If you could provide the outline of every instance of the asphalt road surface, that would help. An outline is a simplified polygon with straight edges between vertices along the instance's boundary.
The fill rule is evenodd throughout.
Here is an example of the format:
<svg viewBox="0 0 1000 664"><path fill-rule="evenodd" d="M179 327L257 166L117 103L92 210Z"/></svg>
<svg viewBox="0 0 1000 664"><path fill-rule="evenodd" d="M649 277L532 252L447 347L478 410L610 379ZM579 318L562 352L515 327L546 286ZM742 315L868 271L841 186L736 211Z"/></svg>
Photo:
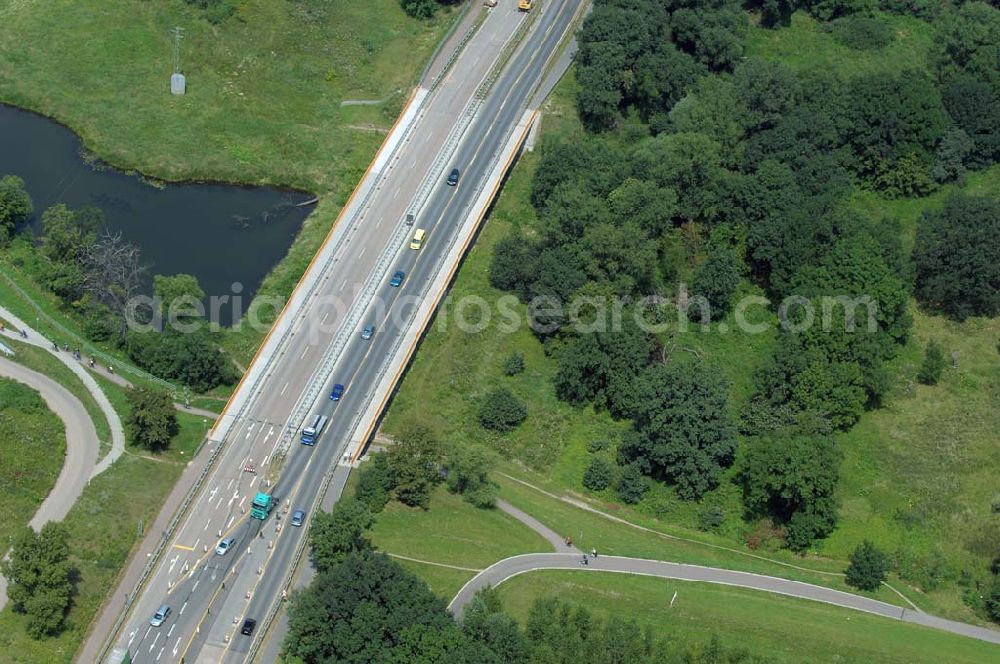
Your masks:
<svg viewBox="0 0 1000 664"><path fill-rule="evenodd" d="M651 560L600 555L596 558L589 557L587 566L582 565L582 553L543 553L516 556L499 561L474 577L460 590L448 607L458 616L477 591L487 586L494 587L513 576L537 570L575 570L585 572L612 572L736 586L816 601L943 630L964 636L1000 644L1000 632L985 628L939 618L865 597L801 582L744 572Z"/></svg>
<svg viewBox="0 0 1000 664"><path fill-rule="evenodd" d="M368 403L366 398L447 252L493 161L523 111L532 90L570 22L578 3L571 0L550 0L523 46L497 81L443 172L459 167L463 173L457 187L446 186L441 176L413 226L427 231L426 245L417 252L408 248L411 228L399 243L401 221L460 116L525 15L516 13L511 6L491 13L429 101L413 133L379 187L376 198L338 248L334 262L322 279L323 292L296 323L296 334L243 417L232 426L220 457L138 600L115 644L129 649L135 662L172 661L200 662L243 661L252 641L238 633L244 616L260 619L276 598L305 529L287 526L289 509L311 506ZM347 385L340 402L325 400L321 412L331 416L330 426L314 447L292 443L275 487L268 487L260 470L268 464L284 431L302 424L287 421L315 377L313 371L356 306L366 306L330 376L320 377L328 394L333 382ZM401 288L390 287L385 277L372 304L357 301L360 285L387 254L392 259L386 275L402 269L407 275ZM266 521L248 519L249 505L258 489L270 490L281 500L276 512ZM162 602L172 607L170 618L157 628L149 624L150 617ZM221 536L235 537L235 544L224 556L213 553ZM362 340L358 330L368 324L376 325L372 339Z"/></svg>

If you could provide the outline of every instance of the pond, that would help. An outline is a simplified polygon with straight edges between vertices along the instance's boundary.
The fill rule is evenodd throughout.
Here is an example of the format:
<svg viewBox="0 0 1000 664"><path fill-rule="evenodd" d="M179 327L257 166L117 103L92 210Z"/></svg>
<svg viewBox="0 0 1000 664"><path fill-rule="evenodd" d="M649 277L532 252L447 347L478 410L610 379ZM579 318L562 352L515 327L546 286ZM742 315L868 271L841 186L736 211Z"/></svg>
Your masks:
<svg viewBox="0 0 1000 664"><path fill-rule="evenodd" d="M309 194L271 188L192 183L153 185L142 178L86 161L80 139L66 127L38 115L0 104L0 175L13 174L23 178L36 210L30 225L38 234L42 210L61 202L72 208L91 206L103 209L109 230L121 232L125 239L140 247L150 280L152 275L185 273L196 276L208 297L241 292L245 307L270 269L283 258L313 206L301 204L312 198ZM220 324L230 325L228 307L222 307Z"/></svg>

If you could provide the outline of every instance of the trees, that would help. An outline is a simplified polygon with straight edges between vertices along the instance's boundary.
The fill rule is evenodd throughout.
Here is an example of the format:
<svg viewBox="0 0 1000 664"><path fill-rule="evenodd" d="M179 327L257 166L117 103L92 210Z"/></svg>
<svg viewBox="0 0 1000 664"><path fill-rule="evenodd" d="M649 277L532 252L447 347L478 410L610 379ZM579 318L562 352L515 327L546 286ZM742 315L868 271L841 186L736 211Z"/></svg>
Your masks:
<svg viewBox="0 0 1000 664"><path fill-rule="evenodd" d="M318 574L306 590L293 596L289 609L289 630L283 645L283 656L307 662L335 661L353 664L385 661L386 652L407 642L412 657L409 661L420 661L420 640L404 636L409 628L424 627L444 633L458 631L442 600L436 597L423 582L384 555L369 551L350 553L329 570Z"/></svg>
<svg viewBox="0 0 1000 664"><path fill-rule="evenodd" d="M526 419L528 412L526 406L510 390L501 387L493 389L485 395L479 411L479 422L485 428L497 432L504 433L512 430L521 424Z"/></svg>
<svg viewBox="0 0 1000 664"><path fill-rule="evenodd" d="M730 70L742 56L744 51L744 40L748 27L748 18L738 2L707 3L702 6L682 7L671 14L671 24L674 42L683 50L689 53L714 71Z"/></svg>
<svg viewBox="0 0 1000 664"><path fill-rule="evenodd" d="M607 461L600 457L593 457L590 463L584 472L582 480L583 486L593 491L601 491L610 486L614 477L614 473L612 465Z"/></svg>
<svg viewBox="0 0 1000 664"><path fill-rule="evenodd" d="M42 283L64 301L71 302L82 297L84 285L84 258L97 240L97 234L103 222L103 213L93 208L84 208L74 212L64 205L58 204L45 210L41 216L42 234L41 253L47 263L47 268L42 276Z"/></svg>
<svg viewBox="0 0 1000 664"><path fill-rule="evenodd" d="M793 108L797 101L799 83L792 71L781 62L756 58L750 58L738 65L734 70L733 81L736 96L746 110L746 117L749 127L756 129L771 126L786 113Z"/></svg>
<svg viewBox="0 0 1000 664"><path fill-rule="evenodd" d="M875 591L885 579L888 569L888 560L885 554L877 548L869 540L865 540L852 551L850 558L850 562L845 572L845 582L849 585L866 591Z"/></svg>
<svg viewBox="0 0 1000 664"><path fill-rule="evenodd" d="M127 396L130 406L129 418L127 423L133 442L148 450L156 452L166 449L179 430L174 405L170 394L151 388L139 386L129 390Z"/></svg>
<svg viewBox="0 0 1000 664"><path fill-rule="evenodd" d="M965 2L954 10L945 12L939 20L936 58L939 78L945 81L951 80L964 73L994 84L1000 81L1000 71L996 65L1000 47L1000 10L982 2Z"/></svg>
<svg viewBox="0 0 1000 664"><path fill-rule="evenodd" d="M729 312L731 300L739 285L743 262L735 249L727 242L720 240L711 243L707 260L701 265L695 275L692 285L692 290L695 295L704 297L707 301L711 318L715 320L723 318Z"/></svg>
<svg viewBox="0 0 1000 664"><path fill-rule="evenodd" d="M504 376L512 376L520 374L524 372L525 366L524 357L523 353L518 352L514 352L504 360L503 369Z"/></svg>
<svg viewBox="0 0 1000 664"><path fill-rule="evenodd" d="M219 350L216 335L204 327L192 331L184 332L168 328L162 332L129 332L126 338L126 349L130 358L143 368L161 377L177 380L200 392L207 391L219 385L232 383L237 377L235 370L227 356Z"/></svg>
<svg viewBox="0 0 1000 664"><path fill-rule="evenodd" d="M56 522L47 522L38 534L27 527L23 528L14 539L9 557L0 563L0 570L9 583L7 593L14 611L27 615L27 633L34 638L57 634L60 630L75 593L76 571L69 561L68 531L64 525Z"/></svg>
<svg viewBox="0 0 1000 664"><path fill-rule="evenodd" d="M441 4L455 4L456 0L399 0L401 6L408 15L420 19L427 19L433 17Z"/></svg>
<svg viewBox="0 0 1000 664"><path fill-rule="evenodd" d="M369 457L368 461L361 466L355 491L355 497L366 504L371 513L375 514L382 511L390 498L395 487L395 478L390 464L389 455L384 452L376 452Z"/></svg>
<svg viewBox="0 0 1000 664"><path fill-rule="evenodd" d="M626 439L620 449L621 455L655 477L664 477L675 484L679 495L686 499L697 499L718 484L723 469L731 465L736 449L736 431L728 410L727 397L729 385L716 368L699 362L684 362L676 360L665 366L656 364L643 371L636 380L632 413L634 433Z"/></svg>
<svg viewBox="0 0 1000 664"><path fill-rule="evenodd" d="M309 530L310 558L316 570L321 573L330 571L350 554L365 551L371 548L370 542L363 536L365 532L375 521L366 504L356 499L340 499L329 512L321 511L314 516Z"/></svg>
<svg viewBox="0 0 1000 664"><path fill-rule="evenodd" d="M640 465L636 463L629 463L624 468L615 485L615 490L618 497L621 501L627 504L638 504L649 488L647 480L643 474Z"/></svg>
<svg viewBox="0 0 1000 664"><path fill-rule="evenodd" d="M940 211L925 212L918 225L913 257L916 268L916 298L930 310L959 320L978 315L993 316L1000 312L1000 200L983 196L973 196L959 193L948 198Z"/></svg>
<svg viewBox="0 0 1000 664"><path fill-rule="evenodd" d="M990 82L979 79L969 74L960 73L942 87L942 100L949 115L972 143L972 147L966 157L967 165L977 168L990 165L1000 158L1000 81Z"/></svg>
<svg viewBox="0 0 1000 664"><path fill-rule="evenodd" d="M0 246L6 244L16 226L27 221L34 209L30 198L25 190L24 182L20 177L10 175L0 178Z"/></svg>
<svg viewBox="0 0 1000 664"><path fill-rule="evenodd" d="M494 465L494 459L480 446L462 446L454 448L448 458L446 486L450 492L462 495L465 500L476 507L483 508L493 507L500 487L488 477Z"/></svg>
<svg viewBox="0 0 1000 664"><path fill-rule="evenodd" d="M840 454L833 440L826 436L810 435L806 432L787 429L751 440L745 449L737 476L738 483L742 486L744 506L751 517L769 516L786 525L786 545L795 550L804 550L815 539L824 537L831 532L836 522L835 491L839 476Z"/></svg>
<svg viewBox="0 0 1000 664"><path fill-rule="evenodd" d="M197 307L205 297L205 293L200 286L196 277L186 274L154 275L153 280L154 295L161 301L161 314L165 324L169 322L168 318L172 317L180 321L189 321L194 318L198 317Z"/></svg>
<svg viewBox="0 0 1000 664"><path fill-rule="evenodd" d="M396 499L409 506L427 509L432 488L441 480L440 465L442 454L440 442L429 427L420 422L412 421L405 423L395 443L388 451L388 464L392 473L392 482Z"/></svg>
<svg viewBox="0 0 1000 664"><path fill-rule="evenodd" d="M935 341L931 340L926 347L924 359L917 375L918 381L926 385L935 385L939 380L946 365L946 361L942 349Z"/></svg>

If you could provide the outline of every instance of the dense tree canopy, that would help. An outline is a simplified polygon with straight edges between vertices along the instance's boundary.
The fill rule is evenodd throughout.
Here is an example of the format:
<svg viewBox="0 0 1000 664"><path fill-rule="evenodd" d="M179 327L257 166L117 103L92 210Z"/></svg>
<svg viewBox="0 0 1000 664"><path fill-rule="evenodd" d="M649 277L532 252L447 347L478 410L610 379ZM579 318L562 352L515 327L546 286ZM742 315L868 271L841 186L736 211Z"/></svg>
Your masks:
<svg viewBox="0 0 1000 664"><path fill-rule="evenodd" d="M7 593L14 611L27 616L26 628L29 635L36 639L56 634L62 629L65 617L75 593L75 580L76 572L69 559L68 533L64 524L48 521L38 534L28 527L23 527L13 539L9 556L0 563L0 571L8 582Z"/></svg>
<svg viewBox="0 0 1000 664"><path fill-rule="evenodd" d="M160 451L168 447L172 439L179 431L173 400L169 393L147 387L137 386L129 390L127 394L130 407L128 427L132 441L144 448L153 451Z"/></svg>
<svg viewBox="0 0 1000 664"><path fill-rule="evenodd" d="M927 211L919 222L914 254L917 276L915 293L919 301L931 311L940 312L958 320L977 315L993 316L1000 312L1000 200L988 197L957 194L949 198L941 211Z"/></svg>
<svg viewBox="0 0 1000 664"><path fill-rule="evenodd" d="M16 226L28 220L33 210L33 205L25 189L23 180L17 176L7 175L0 179L0 246L6 243Z"/></svg>

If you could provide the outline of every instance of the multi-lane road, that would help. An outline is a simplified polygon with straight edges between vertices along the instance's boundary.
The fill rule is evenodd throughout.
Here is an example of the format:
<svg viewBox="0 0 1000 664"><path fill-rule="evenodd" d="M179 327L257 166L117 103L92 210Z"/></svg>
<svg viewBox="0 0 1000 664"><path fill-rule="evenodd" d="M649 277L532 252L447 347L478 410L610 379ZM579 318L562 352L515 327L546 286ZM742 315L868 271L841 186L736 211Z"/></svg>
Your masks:
<svg viewBox="0 0 1000 664"><path fill-rule="evenodd" d="M244 618L261 619L278 601L306 529L288 526L288 509L310 509L357 430L387 364L398 351L400 339L413 326L418 302L439 295L429 289L453 255L458 234L506 142L579 8L579 0L549 0L518 48L500 70L501 61L527 17L507 2L491 12L434 90L420 90L411 104L419 103L404 138L385 159L369 197L351 217L341 219L330 259L317 264L309 300L295 313L279 350L267 357L268 369L229 423L219 456L191 503L113 641L117 658L128 652L134 662L201 662L246 661L255 638L239 634ZM314 448L298 444L296 438L305 418L317 412L330 415L330 425ZM268 521L249 519L250 504L257 490L270 491L282 501ZM151 626L150 617L162 603L171 606L171 613L161 626ZM420 250L409 249L409 240L417 227L426 230L427 240ZM346 391L338 403L326 398L334 382L346 385ZM216 555L215 548L222 536L236 539L226 555ZM447 186L443 180L452 167L462 170L458 186ZM407 275L400 288L389 286L388 277L398 269ZM376 327L371 339L361 339L360 330L369 324ZM407 212L417 212L412 227L403 221Z"/></svg>

